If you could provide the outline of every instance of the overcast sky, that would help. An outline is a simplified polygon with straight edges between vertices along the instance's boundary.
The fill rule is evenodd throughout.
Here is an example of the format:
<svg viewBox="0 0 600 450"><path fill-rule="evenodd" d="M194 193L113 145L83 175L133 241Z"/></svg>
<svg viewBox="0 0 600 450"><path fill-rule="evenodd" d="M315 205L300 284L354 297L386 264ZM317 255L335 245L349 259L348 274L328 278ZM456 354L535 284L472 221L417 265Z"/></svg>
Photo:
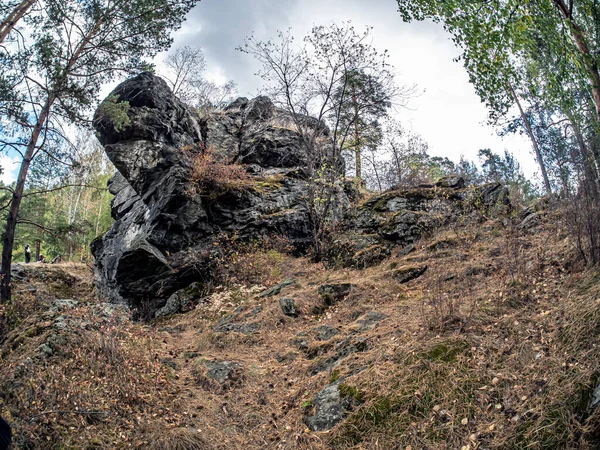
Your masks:
<svg viewBox="0 0 600 450"><path fill-rule="evenodd" d="M276 36L277 30L286 30L291 27L293 34L301 38L315 25L329 24L333 22L350 21L359 31L368 25L372 26L373 46L382 51L386 49L390 52L390 61L399 74L397 81L401 84L416 84L422 94L410 101L409 109L397 112L405 126L422 135L429 144L431 155L446 156L457 162L461 154L472 160L477 160L477 151L482 148L489 148L498 153L507 149L516 155L528 176L533 176L537 169L527 140L522 136L500 139L494 129L485 124L487 113L468 81L468 77L461 64L452 61L459 53L440 25L427 22L408 24L402 22L394 0L202 0L191 12L183 27L175 35L174 48L186 45L201 45L207 61L207 76L218 81L233 80L239 85L239 94L250 97L256 95L261 81L255 74L258 67L252 57L235 50L251 32L260 39L268 39Z"/></svg>
<svg viewBox="0 0 600 450"><path fill-rule="evenodd" d="M254 74L259 69L252 57L236 50L250 34L265 40L276 37L277 31L291 29L293 34L299 38L305 36L313 26L351 21L359 33L367 26L373 26L372 43L380 51L387 49L390 55L390 62L398 72L397 83L407 85L416 84L420 95L410 101L408 109L401 109L397 114L405 127L418 133L429 143L430 155L445 156L456 162L463 155L476 163L478 149L490 148L498 154L507 149L518 158L526 175L537 181L537 167L528 142L522 135L501 139L491 127L485 125L487 113L468 81L468 77L461 64L452 61L459 53L440 25L427 22L407 24L401 21L395 0L201 0L191 12L180 30L175 33L173 48L189 45L202 47L207 63L207 78L221 82L232 80L238 84L240 95L250 97L257 95L262 80ZM16 157L3 155L0 159L0 165L4 170L0 177L6 184L15 180L18 166ZM155 61L159 66L165 55L159 55ZM104 90L107 95L114 86L106 86Z"/></svg>

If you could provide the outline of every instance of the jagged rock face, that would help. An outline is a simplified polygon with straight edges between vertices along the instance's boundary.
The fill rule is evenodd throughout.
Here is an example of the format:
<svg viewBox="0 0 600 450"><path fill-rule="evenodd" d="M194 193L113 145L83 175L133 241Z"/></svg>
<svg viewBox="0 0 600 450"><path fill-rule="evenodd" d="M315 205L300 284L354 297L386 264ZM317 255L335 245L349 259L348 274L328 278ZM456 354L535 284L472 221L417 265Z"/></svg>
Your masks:
<svg viewBox="0 0 600 450"><path fill-rule="evenodd" d="M110 230L92 243L99 292L115 301L143 309L146 315L152 316L174 292L195 282L209 280L215 235L235 235L242 240L273 234L287 237L297 248L306 247L310 241L309 215L303 205L306 186L302 173L305 161L298 134L293 130L284 112L274 107L268 98L239 99L226 110L202 118L176 98L163 80L149 73L144 73L119 85L111 94L121 102L129 102L129 125L117 133L112 118L99 109L94 119L94 124L107 154L118 170L109 183L109 191L113 193L112 214L115 222ZM194 193L191 184L192 166L185 150L190 148L209 149L220 157L246 165L255 187L208 198Z"/></svg>
<svg viewBox="0 0 600 450"><path fill-rule="evenodd" d="M247 240L273 235L286 237L299 250L311 244L311 222L305 203L307 189L305 169L307 164L300 138L288 113L275 107L267 97L260 97L250 100L241 97L224 110L202 117L177 99L163 80L149 73L144 73L119 85L110 95L119 102L128 102L126 126L116 132L117 118L111 116L105 108L99 108L94 118L94 124L107 154L118 170L109 182L109 191L115 195L112 204L113 226L107 233L92 243L98 292L116 302L127 303L147 317L175 312L184 302L187 307L194 302L184 290L194 284L194 291L202 292L202 283L212 280L215 257L223 254L215 243L221 235ZM333 217L337 231L330 236L327 258L336 264L364 267L377 263L387 256L394 246L405 246L414 242L428 229L449 220L469 204L478 202L482 208L504 202L505 190L501 185L488 185L477 191L464 189L462 179L449 178L435 186L386 192L352 207L349 200L355 193L341 182L336 186ZM194 156L207 151L220 160L233 161L244 166L250 180L242 188L218 192L199 191L193 180ZM305 116L302 120L325 137L329 132L325 125Z"/></svg>
<svg viewBox="0 0 600 450"><path fill-rule="evenodd" d="M436 228L447 224L476 210L483 211L497 207L509 207L508 192L505 186L495 183L477 187L464 188L464 180L448 176L436 185L414 188L395 189L372 197L349 210L337 231L330 236L327 259L330 263L335 265L362 268L376 264L389 255L393 247L403 247L410 251L410 246L420 239L424 234Z"/></svg>

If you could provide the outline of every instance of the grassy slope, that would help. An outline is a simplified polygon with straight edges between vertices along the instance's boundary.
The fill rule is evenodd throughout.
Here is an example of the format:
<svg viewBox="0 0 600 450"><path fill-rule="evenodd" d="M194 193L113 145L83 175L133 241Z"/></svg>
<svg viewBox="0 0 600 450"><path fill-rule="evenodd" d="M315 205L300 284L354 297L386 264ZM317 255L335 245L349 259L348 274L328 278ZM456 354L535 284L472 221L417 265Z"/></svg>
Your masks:
<svg viewBox="0 0 600 450"><path fill-rule="evenodd" d="M3 342L0 363L0 404L4 404L3 414L15 425L20 446L27 442L30 448L168 448L395 449L491 449L594 448L599 416L587 408L599 365L600 288L597 274L574 270L568 241L551 214L543 220L540 233L524 233L495 221L444 229L418 244L417 251L366 270L336 270L273 252L253 253L247 260L255 274L262 273L265 286L290 277L297 281L280 295L294 298L301 312L299 319L282 316L277 296L261 299L255 295L259 288L222 288L191 312L148 324L129 322L124 312L101 309L89 288L89 275L81 268L63 267L77 282L51 284L37 279L38 298L23 294L17 299L26 307L11 311L12 329ZM309 432L303 422L315 394L338 377L344 377L345 390L362 402L341 425L326 433ZM348 298L319 314L312 314L321 301L316 293L320 283L349 282L357 285ZM343 358L336 367L313 375L314 368L334 353L336 343L347 337L367 339L368 350ZM204 363L213 359L239 362L242 368L224 388L207 378ZM255 334L214 332L214 323L238 308L238 322L260 322L261 329ZM294 342L296 334L329 324L341 332L329 341L309 340L309 348L300 352ZM406 264L427 264L429 268L421 278L402 285L391 278L391 269ZM371 330L360 330L356 320L371 310L388 316ZM74 308L47 313L52 297L77 297L81 302ZM44 342L54 350L51 355L44 354Z"/></svg>

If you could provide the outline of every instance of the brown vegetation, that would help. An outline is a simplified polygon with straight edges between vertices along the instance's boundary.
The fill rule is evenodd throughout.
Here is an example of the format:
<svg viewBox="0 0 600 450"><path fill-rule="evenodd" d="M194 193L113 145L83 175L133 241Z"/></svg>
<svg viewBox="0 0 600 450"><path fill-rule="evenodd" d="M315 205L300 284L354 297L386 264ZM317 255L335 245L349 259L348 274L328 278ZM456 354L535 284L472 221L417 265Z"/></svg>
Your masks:
<svg viewBox="0 0 600 450"><path fill-rule="evenodd" d="M215 198L227 192L232 191L240 190L248 187L250 178L245 166L238 164L224 156L217 154L211 147L194 152L189 149L184 149L190 160L192 169L191 180L198 190L200 194L211 198Z"/></svg>
<svg viewBox="0 0 600 450"><path fill-rule="evenodd" d="M89 297L70 311L60 313L85 326L70 326L58 333L53 325L56 317L37 313L17 323L3 340L0 372L3 412L14 425L20 442L28 441L31 448L143 448L404 449L541 449L596 448L598 437L600 412L589 407L600 364L600 301L597 272L574 272L576 251L552 212L548 212L534 231L524 231L509 217L486 219L454 229L441 229L418 244L415 253L382 261L381 265L364 270L328 269L305 258L294 258L274 248L262 251L252 247L232 257L227 282L189 313L160 320L150 326L97 314L97 301ZM354 412L329 433L309 432L304 423L305 415L313 411L313 396L330 382L342 379L342 394L356 399ZM339 282L357 285L346 298L324 309L317 293L319 284ZM367 339L364 347L325 370L318 370L346 337ZM229 360L239 365L223 386L208 377L206 363ZM299 333L307 333L325 324L340 331L328 341L311 340L305 349L295 343ZM427 264L428 268L418 279L399 284L391 275L396 267ZM254 283L268 286L289 278L295 281L277 296L260 298ZM278 300L282 296L294 298L300 315L297 319L282 315ZM51 355L41 355L40 347L52 333L65 339ZM388 316L370 329L361 328L359 321L367 312L379 312ZM219 324L259 324L248 332L219 328ZM254 253L256 268L246 268Z"/></svg>

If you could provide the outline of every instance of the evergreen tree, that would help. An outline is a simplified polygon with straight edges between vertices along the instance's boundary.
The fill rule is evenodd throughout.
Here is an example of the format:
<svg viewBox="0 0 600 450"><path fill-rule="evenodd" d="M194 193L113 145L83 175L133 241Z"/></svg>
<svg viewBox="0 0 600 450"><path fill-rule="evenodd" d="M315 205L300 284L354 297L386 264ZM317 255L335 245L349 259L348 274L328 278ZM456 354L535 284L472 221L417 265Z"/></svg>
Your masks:
<svg viewBox="0 0 600 450"><path fill-rule="evenodd" d="M180 26L186 14L194 4L195 0L95 0L91 2L75 0L59 1L51 0L46 3L39 26L32 33L32 46L30 50L29 68L37 77L26 76L19 86L21 102L26 115L19 118L18 138L9 145L21 147L23 158L7 217L7 223L3 239L2 262L2 280L0 286L0 300L5 301L10 300L10 271L15 231L20 207L30 166L35 157L41 152L50 153L50 148L46 147L47 137L60 135L58 124L62 118L72 122L87 122L86 118L96 103L101 86L122 74L142 69L147 66L142 60L168 48L171 42L170 31Z"/></svg>
<svg viewBox="0 0 600 450"><path fill-rule="evenodd" d="M360 70L349 70L337 87L334 96L334 101L340 104L341 127L346 131L345 149L350 150L354 156L354 165L357 182L360 182L362 169L361 159L362 149L366 147L376 148L378 142L381 138L381 129L380 120L387 115L397 93L391 72L383 68L378 72L370 73Z"/></svg>

